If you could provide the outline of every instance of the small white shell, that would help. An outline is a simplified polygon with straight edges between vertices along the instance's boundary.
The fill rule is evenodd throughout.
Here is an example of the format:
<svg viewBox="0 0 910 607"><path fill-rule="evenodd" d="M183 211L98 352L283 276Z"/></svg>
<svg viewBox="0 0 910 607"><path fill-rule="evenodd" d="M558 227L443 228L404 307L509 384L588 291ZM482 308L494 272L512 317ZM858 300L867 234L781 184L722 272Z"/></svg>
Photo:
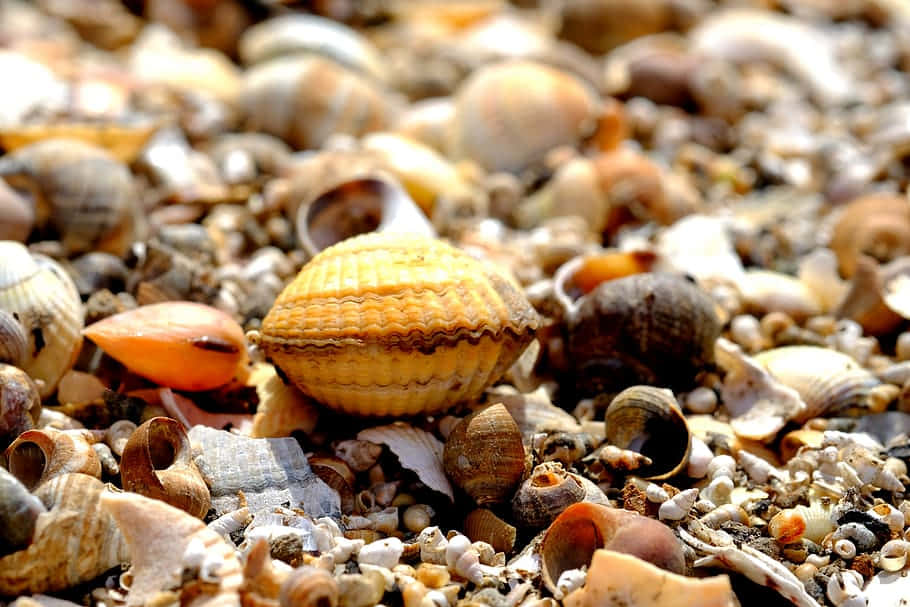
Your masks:
<svg viewBox="0 0 910 607"><path fill-rule="evenodd" d="M403 552L404 548L400 539L394 537L390 537L367 544L360 549L357 557L358 563L373 565L390 569L397 564Z"/></svg>
<svg viewBox="0 0 910 607"><path fill-rule="evenodd" d="M431 434L423 430L398 421L398 423L366 429L357 434L357 438L379 444L385 444L399 459L403 467L415 472L420 480L430 488L441 493L454 500L454 493L443 467L443 444Z"/></svg>
<svg viewBox="0 0 910 607"><path fill-rule="evenodd" d="M837 572L829 578L826 591L827 596L836 607L843 607L849 600L862 595L863 578L861 574L852 570L844 570Z"/></svg>
<svg viewBox="0 0 910 607"><path fill-rule="evenodd" d="M883 570L891 572L902 570L905 566L908 558L908 551L910 551L910 543L904 540L896 539L888 542L883 545L880 551L879 560L879 565Z"/></svg>
<svg viewBox="0 0 910 607"><path fill-rule="evenodd" d="M658 513L659 520L681 520L686 517L698 498L699 490L695 488L682 491L661 504Z"/></svg>
<svg viewBox="0 0 910 607"><path fill-rule="evenodd" d="M846 560L852 560L857 555L857 548L855 544L848 539L839 539L834 542L833 550L837 555Z"/></svg>

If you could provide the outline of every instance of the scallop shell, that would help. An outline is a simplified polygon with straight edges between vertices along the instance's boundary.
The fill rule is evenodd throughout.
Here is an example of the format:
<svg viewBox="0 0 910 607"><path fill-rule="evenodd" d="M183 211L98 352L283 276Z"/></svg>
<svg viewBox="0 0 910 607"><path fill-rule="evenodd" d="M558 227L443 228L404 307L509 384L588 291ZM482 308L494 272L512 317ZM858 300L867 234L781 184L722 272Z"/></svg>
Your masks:
<svg viewBox="0 0 910 607"><path fill-rule="evenodd" d="M585 496L585 489L577 475L567 472L559 462L544 462L535 467L528 478L524 481L513 496L511 504L513 517L516 522L524 527L535 528L542 528L548 525L569 505L583 500Z"/></svg>
<svg viewBox="0 0 910 607"><path fill-rule="evenodd" d="M445 444L443 459L447 475L481 506L504 501L520 481L525 471L525 454L520 431L503 404L494 404L476 411L465 418L452 430Z"/></svg>
<svg viewBox="0 0 910 607"><path fill-rule="evenodd" d="M515 545L517 532L516 528L499 517L489 509L483 508L478 508L469 513L464 522L464 532L472 542L483 541L489 543L498 552L503 552L507 555L511 553Z"/></svg>
<svg viewBox="0 0 910 607"><path fill-rule="evenodd" d="M587 580L584 586L565 597L562 603L567 607L596 607L607 604L620 604L632 607L690 607L695 597L698 607L733 607L739 603L732 589L729 576L724 574L703 578L694 578L665 571L639 558L610 550L599 549L595 552L587 573Z"/></svg>
<svg viewBox="0 0 910 607"><path fill-rule="evenodd" d="M471 158L489 171L520 172L542 162L547 152L561 145L573 145L595 131L600 104L595 92L574 76L537 63L522 61L495 64L480 68L462 83L456 95L456 111L448 152L455 158Z"/></svg>
<svg viewBox="0 0 910 607"><path fill-rule="evenodd" d="M443 455L444 445L429 432L400 422L391 425L369 428L358 433L357 438L379 444L385 444L398 458L402 466L416 473L420 481L430 488L444 494L454 501L454 493L451 485L445 475L443 464Z"/></svg>
<svg viewBox="0 0 910 607"><path fill-rule="evenodd" d="M112 495L99 480L85 474L73 473L55 477L35 490L35 494L49 510L38 516L32 542L27 548L0 558L0 596L13 596L25 593L39 593L62 590L89 580L126 561L126 546L114 521L98 507L102 494Z"/></svg>
<svg viewBox="0 0 910 607"><path fill-rule="evenodd" d="M100 500L100 509L113 519L123 535L129 555L131 581L126 599L127 607L136 607L148 604L156 593L180 587L188 606L199 607L210 604L220 607L240 607L239 591L243 583L242 567L236 549L198 519L168 504L133 493L105 493ZM197 580L187 583L187 574L196 573Z"/></svg>
<svg viewBox="0 0 910 607"><path fill-rule="evenodd" d="M581 502L570 506L559 515L548 528L539 546L542 579L546 587L553 593L560 575L565 571L589 565L596 550L601 548L622 552L645 560L669 572L683 574L685 570L685 559L682 546L669 527L658 521L629 511L591 503Z"/></svg>
<svg viewBox="0 0 910 607"><path fill-rule="evenodd" d="M829 246L837 256L841 273L848 278L855 272L857 260L860 255L867 255L883 263L904 255L910 254L910 202L906 197L890 194L870 194L854 200L844 207L835 225Z"/></svg>
<svg viewBox="0 0 910 607"><path fill-rule="evenodd" d="M473 399L508 369L532 338L540 319L518 288L496 272L442 241L407 235L369 234L347 240L316 255L281 294L262 323L259 347L296 386L325 405L359 415L405 415L444 410L461 401Z"/></svg>
<svg viewBox="0 0 910 607"><path fill-rule="evenodd" d="M32 378L44 382L38 387L42 398L52 394L64 373L72 367L81 347L82 304L73 281L57 263L41 255L33 255L21 244L9 241L0 241L0 308L16 317L28 336L28 356L20 365Z"/></svg>
<svg viewBox="0 0 910 607"><path fill-rule="evenodd" d="M240 98L249 130L262 131L280 137L293 146L300 149L321 148L330 135L342 133L357 136L382 129L391 122L393 111L384 91L357 74L329 60L308 56L291 56L276 58L252 67L245 72Z"/></svg>
<svg viewBox="0 0 910 607"><path fill-rule="evenodd" d="M52 428L27 430L19 435L4 452L7 462L9 471L31 490L58 476L71 473L80 473L97 478L101 478L101 465L97 455L91 445L97 441L92 432L85 430L56 430Z"/></svg>
<svg viewBox="0 0 910 607"><path fill-rule="evenodd" d="M879 388L884 385L871 373L863 368L849 356L831 349L812 346L787 346L764 351L753 358L774 377L785 385L796 390L806 405L806 409L792 419L800 424L810 418L826 415L840 415L850 412L874 413L883 410L890 399L887 391Z"/></svg>
<svg viewBox="0 0 910 607"><path fill-rule="evenodd" d="M120 462L120 473L124 490L130 491L161 500L198 518L204 518L210 507L209 490L194 462L189 439L179 422L165 417L155 417L146 421L133 431L124 448Z"/></svg>
<svg viewBox="0 0 910 607"><path fill-rule="evenodd" d="M246 346L242 328L226 313L207 305L191 302L163 302L133 309L103 319L85 328L84 334L109 354L134 372L164 386L193 391L210 390L225 384L235 377L245 372Z"/></svg>
<svg viewBox="0 0 910 607"><path fill-rule="evenodd" d="M40 414L42 409L41 402L37 386L25 372L13 366L0 363L0 448L5 449L11 441L22 433L38 425Z"/></svg>
<svg viewBox="0 0 910 607"><path fill-rule="evenodd" d="M0 557L25 547L32 541L38 517L47 510L41 501L31 493L15 476L0 467Z"/></svg>
<svg viewBox="0 0 910 607"><path fill-rule="evenodd" d="M651 384L680 389L690 386L696 374L714 359L714 342L720 333L721 325L712 301L705 292L683 278L668 274L648 273L629 276L603 283L579 301L576 308L570 311L568 353L575 366L575 376L581 391L588 395L636 384Z"/></svg>
<svg viewBox="0 0 910 607"><path fill-rule="evenodd" d="M123 255L132 243L134 232L136 194L129 169L101 148L78 141L65 139L47 139L20 149L0 159L0 175L11 185L31 190L35 195L37 226L49 225L59 234L67 252L98 250Z"/></svg>
<svg viewBox="0 0 910 607"><path fill-rule="evenodd" d="M632 386L619 393L611 402L605 414L606 430L606 442L621 448L634 450L651 459L652 464L636 469L636 475L646 479L660 479L667 478L677 473L686 465L691 444L691 436L685 419L671 391L650 386Z"/></svg>
<svg viewBox="0 0 910 607"><path fill-rule="evenodd" d="M340 497L312 472L297 441L292 438L248 438L197 424L189 432L190 441L199 449L194 460L210 489L212 506L218 516L237 509L245 503L251 513L289 503L291 508L301 508L314 518L325 516L340 517Z"/></svg>

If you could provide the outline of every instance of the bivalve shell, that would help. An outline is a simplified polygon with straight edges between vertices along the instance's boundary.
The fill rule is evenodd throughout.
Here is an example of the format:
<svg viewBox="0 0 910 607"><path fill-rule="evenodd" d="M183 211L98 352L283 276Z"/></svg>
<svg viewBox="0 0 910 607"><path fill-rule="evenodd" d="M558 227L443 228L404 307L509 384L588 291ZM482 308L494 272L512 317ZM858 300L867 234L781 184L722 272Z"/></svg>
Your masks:
<svg viewBox="0 0 910 607"><path fill-rule="evenodd" d="M263 321L258 343L268 358L301 390L329 407L360 415L409 415L443 410L457 403L474 398L505 372L531 340L540 318L515 284L463 252L437 240L414 236L376 233L350 238L316 255L280 295Z"/></svg>
<svg viewBox="0 0 910 607"><path fill-rule="evenodd" d="M16 317L28 336L28 355L21 363L21 368L33 378L44 383L38 387L42 398L52 394L64 373L72 367L81 347L83 316L80 297L73 281L59 265L48 257L32 254L20 243L0 240L0 308Z"/></svg>

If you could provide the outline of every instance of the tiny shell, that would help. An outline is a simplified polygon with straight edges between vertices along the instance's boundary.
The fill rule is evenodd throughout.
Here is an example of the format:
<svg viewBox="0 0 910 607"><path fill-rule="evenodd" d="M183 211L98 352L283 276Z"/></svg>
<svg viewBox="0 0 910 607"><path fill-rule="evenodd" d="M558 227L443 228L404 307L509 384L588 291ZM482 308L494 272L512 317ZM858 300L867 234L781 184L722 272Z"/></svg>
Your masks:
<svg viewBox="0 0 910 607"><path fill-rule="evenodd" d="M351 514L355 507L355 497L353 491L355 484L355 478L354 473L348 465L341 459L333 456L313 455L308 457L308 462L313 472L331 488L339 494L342 514Z"/></svg>
<svg viewBox="0 0 910 607"><path fill-rule="evenodd" d="M441 411L461 401L474 398L508 369L532 338L540 318L517 287L494 270L441 241L408 235L375 233L352 238L327 249L311 260L278 298L262 324L259 346L298 388L324 404L349 413L363 415L403 415Z"/></svg>
<svg viewBox="0 0 910 607"><path fill-rule="evenodd" d="M566 607L597 607L609 604L622 604L631 607L688 607L696 603L699 607L732 607L738 604L727 575L720 575L698 579L666 571L634 556L610 550L599 549L595 551L588 572L587 581L583 587L569 594L563 601Z"/></svg>
<svg viewBox="0 0 910 607"><path fill-rule="evenodd" d="M212 389L223 385L242 372L242 364L246 358L246 347L242 328L226 313L206 305L192 302L164 302L144 306L105 318L87 327L83 333L108 353L136 373L162 385L178 389L195 391Z"/></svg>
<svg viewBox="0 0 910 607"><path fill-rule="evenodd" d="M28 353L21 366L32 378L44 382L38 387L42 398L52 394L64 373L72 367L79 353L82 341L82 305L75 284L61 266L49 258L32 254L21 244L9 241L0 241L0 308L16 317L28 336Z"/></svg>
<svg viewBox="0 0 910 607"><path fill-rule="evenodd" d="M420 481L430 488L444 494L454 501L454 493L451 485L445 475L443 464L443 455L444 445L430 433L401 422L390 425L370 428L358 433L357 438L375 443L385 444L398 458L402 466L416 473Z"/></svg>
<svg viewBox="0 0 910 607"><path fill-rule="evenodd" d="M89 430L56 430L51 428L29 430L19 435L6 450L4 454L7 460L9 471L19 479L29 490L34 490L53 478L70 473L79 473L97 478L101 478L101 465L97 455L91 446L95 439Z"/></svg>
<svg viewBox="0 0 910 607"><path fill-rule="evenodd" d="M493 404L477 411L463 419L453 430L446 441L443 455L445 471L450 478L481 506L498 503L505 500L519 482L525 471L525 454L521 435L515 422L502 404Z"/></svg>
<svg viewBox="0 0 910 607"><path fill-rule="evenodd" d="M478 508L469 513L464 522L464 532L473 541L483 541L492 545L495 550L510 554L515 545L517 531L515 527L500 518L490 510L483 508Z"/></svg>
<svg viewBox="0 0 910 607"><path fill-rule="evenodd" d="M11 441L25 431L37 426L41 411L41 401L37 386L25 372L13 366L0 363L0 448L5 449Z"/></svg>

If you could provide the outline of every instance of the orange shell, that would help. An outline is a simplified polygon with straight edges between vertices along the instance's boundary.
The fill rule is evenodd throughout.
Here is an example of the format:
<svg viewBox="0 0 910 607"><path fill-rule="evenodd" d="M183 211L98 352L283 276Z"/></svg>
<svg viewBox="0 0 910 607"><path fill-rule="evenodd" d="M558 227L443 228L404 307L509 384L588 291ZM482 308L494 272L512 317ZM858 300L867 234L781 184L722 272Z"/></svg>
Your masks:
<svg viewBox="0 0 910 607"><path fill-rule="evenodd" d="M405 415L441 411L459 402L476 397L507 370L531 340L540 318L519 289L493 270L440 240L402 234L372 233L346 240L321 252L304 267L294 281L285 288L262 323L259 347L302 392L331 407L358 415Z"/></svg>
<svg viewBox="0 0 910 607"><path fill-rule="evenodd" d="M84 335L135 373L162 385L180 390L197 391L214 389L227 383L239 373L246 354L243 330L228 314L204 304L175 301L142 306L101 320L84 329Z"/></svg>

